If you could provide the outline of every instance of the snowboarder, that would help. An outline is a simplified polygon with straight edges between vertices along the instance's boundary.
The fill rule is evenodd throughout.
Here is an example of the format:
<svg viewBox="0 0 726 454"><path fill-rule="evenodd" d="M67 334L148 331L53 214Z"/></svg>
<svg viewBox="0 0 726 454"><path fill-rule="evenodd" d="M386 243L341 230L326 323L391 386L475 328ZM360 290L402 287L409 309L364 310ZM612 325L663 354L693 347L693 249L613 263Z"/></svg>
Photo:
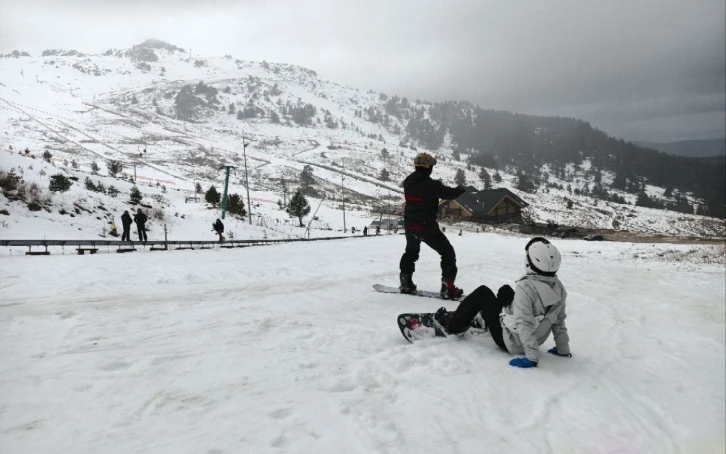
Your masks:
<svg viewBox="0 0 726 454"><path fill-rule="evenodd" d="M443 307L434 315L437 322L450 334L457 334L465 332L476 318L488 328L494 342L503 350L512 354L525 356L512 359L509 364L515 367L526 368L537 367L540 360L539 345L543 344L552 332L556 346L548 350L548 353L562 357L572 357L569 346L569 338L565 322L566 316L565 306L567 294L563 284L556 275L561 263L561 256L556 247L544 238L538 237L529 241L525 248L525 275L516 282L516 291L508 285L501 286L496 296L488 287L482 285L464 299L452 314Z"/></svg>
<svg viewBox="0 0 726 454"><path fill-rule="evenodd" d="M419 153L414 160L415 171L406 178L403 183L406 204L404 212L404 227L406 238L406 248L400 262L400 292L405 293L412 293L416 291L416 286L411 279L415 269L415 262L419 259L420 246L422 241L441 255L442 278L441 293L442 298L453 299L463 296L463 290L454 285L457 272L455 251L446 237L440 229L437 220L439 199L455 199L465 192L464 188L460 186L453 188L445 186L440 181L431 179L432 168L437 162L436 158L427 153Z"/></svg>
<svg viewBox="0 0 726 454"><path fill-rule="evenodd" d="M218 234L220 242L225 240L224 236L223 235L224 229L224 225L221 220L217 218L215 223L212 224L213 228L213 232L214 231Z"/></svg>
<svg viewBox="0 0 726 454"><path fill-rule="evenodd" d="M146 215L142 211L140 207L134 216L134 220L137 226L139 241L147 242L147 235L145 227L145 223L146 223L148 219Z"/></svg>
<svg viewBox="0 0 726 454"><path fill-rule="evenodd" d="M123 231L121 241L130 241L130 228L133 221L127 209L121 217Z"/></svg>

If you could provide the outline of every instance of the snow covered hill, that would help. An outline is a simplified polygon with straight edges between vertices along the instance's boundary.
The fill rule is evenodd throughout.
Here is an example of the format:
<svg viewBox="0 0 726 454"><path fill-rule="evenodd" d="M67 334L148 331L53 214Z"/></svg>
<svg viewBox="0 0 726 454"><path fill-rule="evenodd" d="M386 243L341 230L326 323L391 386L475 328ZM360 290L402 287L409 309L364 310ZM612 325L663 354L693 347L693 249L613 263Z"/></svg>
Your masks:
<svg viewBox="0 0 726 454"><path fill-rule="evenodd" d="M415 115L426 102L362 91L325 80L309 69L278 63L241 61L230 56L203 58L158 41L148 41L128 50L110 50L102 55L87 55L77 51L49 50L42 57L19 56L0 60L0 168L7 172L12 168L45 189L51 172L75 175L83 182L95 162L105 175L105 163L112 158L126 163L122 177L129 181L135 164L138 182L149 195L158 193L157 185L179 195L174 212L183 212L178 201L193 193L195 182L220 187L223 176L220 165L236 164L231 192L245 195L243 137L249 144L246 151L251 197L255 204L252 211L281 222L286 217L276 204L283 199L282 179L291 190L296 188L304 166L313 170L318 196L309 199L314 208L325 195L314 229L343 230L342 201L344 196L349 216L347 226L361 227L401 202L398 184L410 170L417 143L407 132L404 117L384 114L393 99L395 109L405 109L401 115ZM533 195L513 188L516 169L501 169L502 187L510 188L532 205L528 214L535 221L593 228L704 237L726 237L725 222L711 218L600 201L572 192L593 182L587 165L570 169L569 181L549 177L549 184ZM77 187L58 204L48 199L50 213L32 220L38 231L75 230L76 224L56 212L88 196L114 206L116 216L122 206L101 194L88 194ZM440 159L435 175L452 185L456 171L463 168L468 182L478 185L481 167L456 160L450 138L445 138L442 146L434 152ZM27 237L24 205L0 195L0 210L9 211L1 238ZM46 175L36 175L37 161L16 157L27 148L37 158L49 151L54 168L45 170ZM113 184L124 192L119 198L127 198L130 186L117 179L113 182L103 177L104 185ZM648 186L649 194L663 199L664 188ZM207 230L196 228L184 231L194 239ZM634 204L633 194L618 193ZM387 170L390 180L382 181L382 170ZM614 178L604 172L603 180Z"/></svg>
<svg viewBox="0 0 726 454"><path fill-rule="evenodd" d="M323 247L310 243L226 251L189 251L172 256L165 254L52 256L41 259L9 258L0 259L0 430L2 453L101 452L207 453L270 452L332 453L507 452L532 453L723 453L726 418L725 288L723 263L694 265L680 260L707 256L711 247L556 241L564 256L560 275L568 290L568 320L573 359L545 356L536 370L513 369L488 335L406 343L394 323L398 313L437 310L438 301L373 292L372 282L394 283L403 237L390 236L327 242ZM525 238L490 234L451 236L459 257L459 282L468 292L483 283L496 288L520 276ZM439 272L437 255L424 249L415 279L422 288L436 288Z"/></svg>

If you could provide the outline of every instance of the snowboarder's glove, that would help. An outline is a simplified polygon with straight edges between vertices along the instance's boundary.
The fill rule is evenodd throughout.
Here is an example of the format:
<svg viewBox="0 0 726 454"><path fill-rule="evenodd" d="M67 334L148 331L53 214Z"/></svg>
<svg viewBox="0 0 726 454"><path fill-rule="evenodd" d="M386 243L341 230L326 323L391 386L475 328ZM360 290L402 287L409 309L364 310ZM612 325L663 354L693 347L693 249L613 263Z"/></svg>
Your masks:
<svg viewBox="0 0 726 454"><path fill-rule="evenodd" d="M559 353L557 347L554 347L549 350L548 349L548 353L562 357L566 357L570 358L572 357L572 353L564 354Z"/></svg>
<svg viewBox="0 0 726 454"><path fill-rule="evenodd" d="M513 359L508 363L512 366L522 368L526 368L537 367L538 363L534 362L529 359L525 357L520 357L522 358L515 358Z"/></svg>

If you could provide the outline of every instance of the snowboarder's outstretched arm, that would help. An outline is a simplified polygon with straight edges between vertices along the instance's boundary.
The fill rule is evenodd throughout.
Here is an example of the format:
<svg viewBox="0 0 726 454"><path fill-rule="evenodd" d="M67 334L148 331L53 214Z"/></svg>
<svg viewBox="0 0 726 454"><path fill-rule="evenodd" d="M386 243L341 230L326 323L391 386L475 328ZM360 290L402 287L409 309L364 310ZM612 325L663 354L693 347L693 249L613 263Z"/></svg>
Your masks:
<svg viewBox="0 0 726 454"><path fill-rule="evenodd" d="M462 194L467 191L461 185L453 188L445 185L440 181L436 181L439 186L438 197L441 199L449 200L458 198Z"/></svg>

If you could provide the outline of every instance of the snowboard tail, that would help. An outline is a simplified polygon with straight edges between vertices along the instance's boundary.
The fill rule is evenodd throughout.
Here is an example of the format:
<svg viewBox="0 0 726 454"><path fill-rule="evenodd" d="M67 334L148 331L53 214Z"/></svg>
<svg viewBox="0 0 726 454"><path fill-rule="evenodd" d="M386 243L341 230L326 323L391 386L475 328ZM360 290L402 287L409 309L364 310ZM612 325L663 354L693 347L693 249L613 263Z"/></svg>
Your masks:
<svg viewBox="0 0 726 454"><path fill-rule="evenodd" d="M438 337L449 337L449 334L443 326L436 321L434 313L407 313L398 315L397 322L401 333L408 342L413 343L416 341ZM488 331L481 317L477 316L471 323L470 328L466 331L455 336L462 338L467 334L483 334Z"/></svg>
<svg viewBox="0 0 726 454"><path fill-rule="evenodd" d="M447 337L447 333L436 321L433 313L412 313L408 314L400 314L397 319L399 328L404 338L411 343L418 340L437 337Z"/></svg>
<svg viewBox="0 0 726 454"><path fill-rule="evenodd" d="M438 299L449 301L459 301L463 299L467 295L463 295L460 297L455 299L443 298L442 297L439 292L430 291L424 290L417 290L412 293L402 293L398 287L387 286L380 284L374 284L373 287L376 291L384 293L391 293L408 295L415 296Z"/></svg>

